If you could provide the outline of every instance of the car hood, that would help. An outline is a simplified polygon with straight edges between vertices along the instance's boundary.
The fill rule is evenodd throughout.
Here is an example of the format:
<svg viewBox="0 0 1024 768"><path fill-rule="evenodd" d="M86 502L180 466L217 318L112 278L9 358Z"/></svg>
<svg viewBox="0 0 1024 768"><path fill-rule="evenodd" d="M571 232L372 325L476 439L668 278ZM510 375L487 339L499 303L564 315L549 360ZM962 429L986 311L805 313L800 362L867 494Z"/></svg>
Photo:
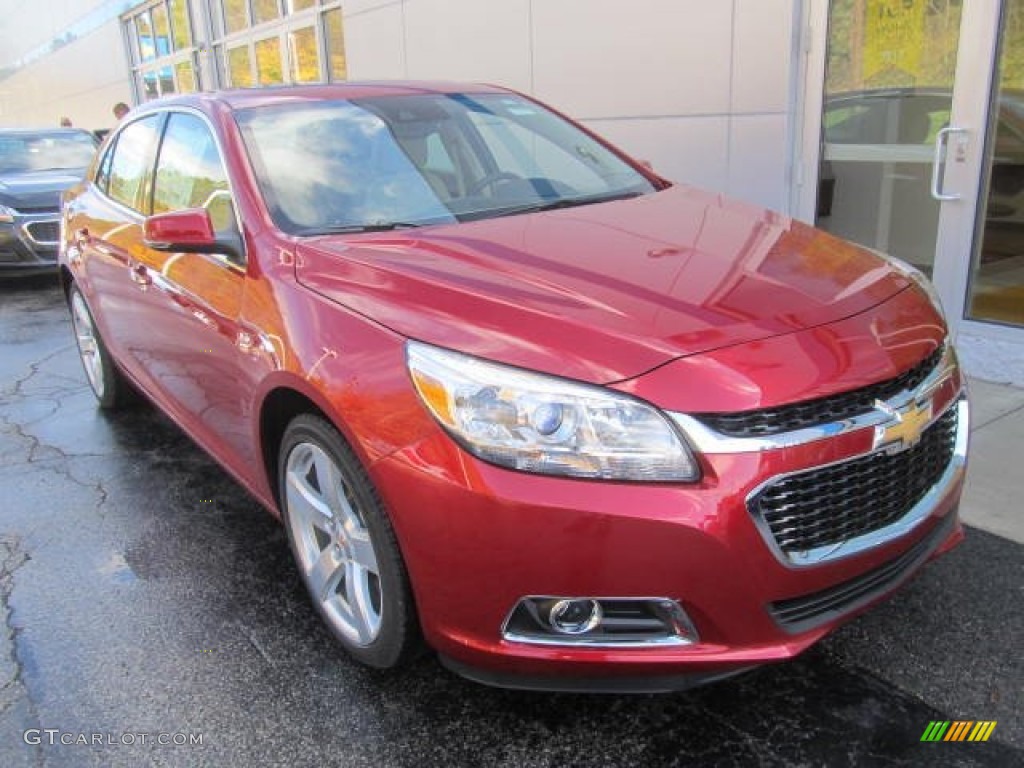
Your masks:
<svg viewBox="0 0 1024 768"><path fill-rule="evenodd" d="M657 193L631 199L560 210L379 234L327 236L302 241L297 250L296 273L301 284L406 336L478 356L595 383L608 383L634 377L676 358L815 327L864 312L906 288L910 281L876 255L787 217L693 188L678 185Z"/></svg>
<svg viewBox="0 0 1024 768"><path fill-rule="evenodd" d="M85 169L59 169L0 175L0 204L17 209L44 208L59 209L62 192L80 182L84 175Z"/></svg>

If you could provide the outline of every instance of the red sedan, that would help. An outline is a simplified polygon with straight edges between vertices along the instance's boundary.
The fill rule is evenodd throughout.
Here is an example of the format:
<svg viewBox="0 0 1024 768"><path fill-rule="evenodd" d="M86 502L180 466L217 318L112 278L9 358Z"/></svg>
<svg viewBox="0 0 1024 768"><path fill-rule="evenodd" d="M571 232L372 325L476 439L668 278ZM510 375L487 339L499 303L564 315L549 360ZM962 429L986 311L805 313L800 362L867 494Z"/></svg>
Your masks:
<svg viewBox="0 0 1024 768"><path fill-rule="evenodd" d="M85 181L65 196L59 264L86 375L102 407L116 408L136 389L153 401L283 523L312 601L341 645L357 660L376 667L398 666L426 644L453 670L484 683L549 689L668 690L791 657L904 583L921 565L963 538L957 510L965 469L968 409L962 378L938 303L925 279L911 268L774 213L662 179L588 131L526 96L492 87L412 83L321 86L200 94L144 104L107 139Z"/></svg>

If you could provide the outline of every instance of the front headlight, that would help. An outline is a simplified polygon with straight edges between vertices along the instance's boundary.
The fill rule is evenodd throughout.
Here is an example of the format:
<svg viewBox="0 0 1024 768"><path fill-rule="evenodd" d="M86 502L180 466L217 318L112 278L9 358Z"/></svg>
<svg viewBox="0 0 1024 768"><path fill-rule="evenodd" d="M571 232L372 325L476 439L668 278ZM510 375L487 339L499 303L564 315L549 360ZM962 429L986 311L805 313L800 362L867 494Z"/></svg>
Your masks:
<svg viewBox="0 0 1024 768"><path fill-rule="evenodd" d="M586 385L491 362L411 341L407 343L407 364L417 392L434 417L470 453L489 462L527 472L575 477L648 482L694 482L701 476L697 463L670 421L655 408L632 397L596 386Z"/></svg>

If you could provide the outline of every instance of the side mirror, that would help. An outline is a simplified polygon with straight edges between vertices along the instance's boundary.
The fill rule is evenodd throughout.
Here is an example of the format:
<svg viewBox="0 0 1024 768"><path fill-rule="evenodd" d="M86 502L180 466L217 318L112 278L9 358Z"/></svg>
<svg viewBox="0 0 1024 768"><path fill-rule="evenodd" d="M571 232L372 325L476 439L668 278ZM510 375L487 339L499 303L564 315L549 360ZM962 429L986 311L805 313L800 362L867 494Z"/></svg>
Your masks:
<svg viewBox="0 0 1024 768"><path fill-rule="evenodd" d="M205 208L195 208L152 215L144 221L144 241L148 247L162 251L223 254L236 259L242 258L241 238L234 234L217 236L208 212Z"/></svg>

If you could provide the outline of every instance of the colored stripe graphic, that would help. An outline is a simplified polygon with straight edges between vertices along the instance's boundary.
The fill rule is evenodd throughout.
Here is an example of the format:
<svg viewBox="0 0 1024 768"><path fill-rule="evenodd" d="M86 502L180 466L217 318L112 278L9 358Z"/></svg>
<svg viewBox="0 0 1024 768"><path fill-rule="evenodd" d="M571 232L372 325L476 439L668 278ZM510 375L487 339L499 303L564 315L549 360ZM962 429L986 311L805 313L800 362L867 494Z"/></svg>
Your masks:
<svg viewBox="0 0 1024 768"><path fill-rule="evenodd" d="M950 725L949 721L931 721L925 730L920 741L940 741Z"/></svg>
<svg viewBox="0 0 1024 768"><path fill-rule="evenodd" d="M945 741L963 741L967 734L970 727L974 724L973 721L954 721L944 740Z"/></svg>
<svg viewBox="0 0 1024 768"><path fill-rule="evenodd" d="M936 742L940 741L953 742L971 741L976 742L988 741L997 724L997 721L930 721L919 741L926 742Z"/></svg>
<svg viewBox="0 0 1024 768"><path fill-rule="evenodd" d="M996 721L979 721L968 738L968 741L987 741L991 735L996 725Z"/></svg>

